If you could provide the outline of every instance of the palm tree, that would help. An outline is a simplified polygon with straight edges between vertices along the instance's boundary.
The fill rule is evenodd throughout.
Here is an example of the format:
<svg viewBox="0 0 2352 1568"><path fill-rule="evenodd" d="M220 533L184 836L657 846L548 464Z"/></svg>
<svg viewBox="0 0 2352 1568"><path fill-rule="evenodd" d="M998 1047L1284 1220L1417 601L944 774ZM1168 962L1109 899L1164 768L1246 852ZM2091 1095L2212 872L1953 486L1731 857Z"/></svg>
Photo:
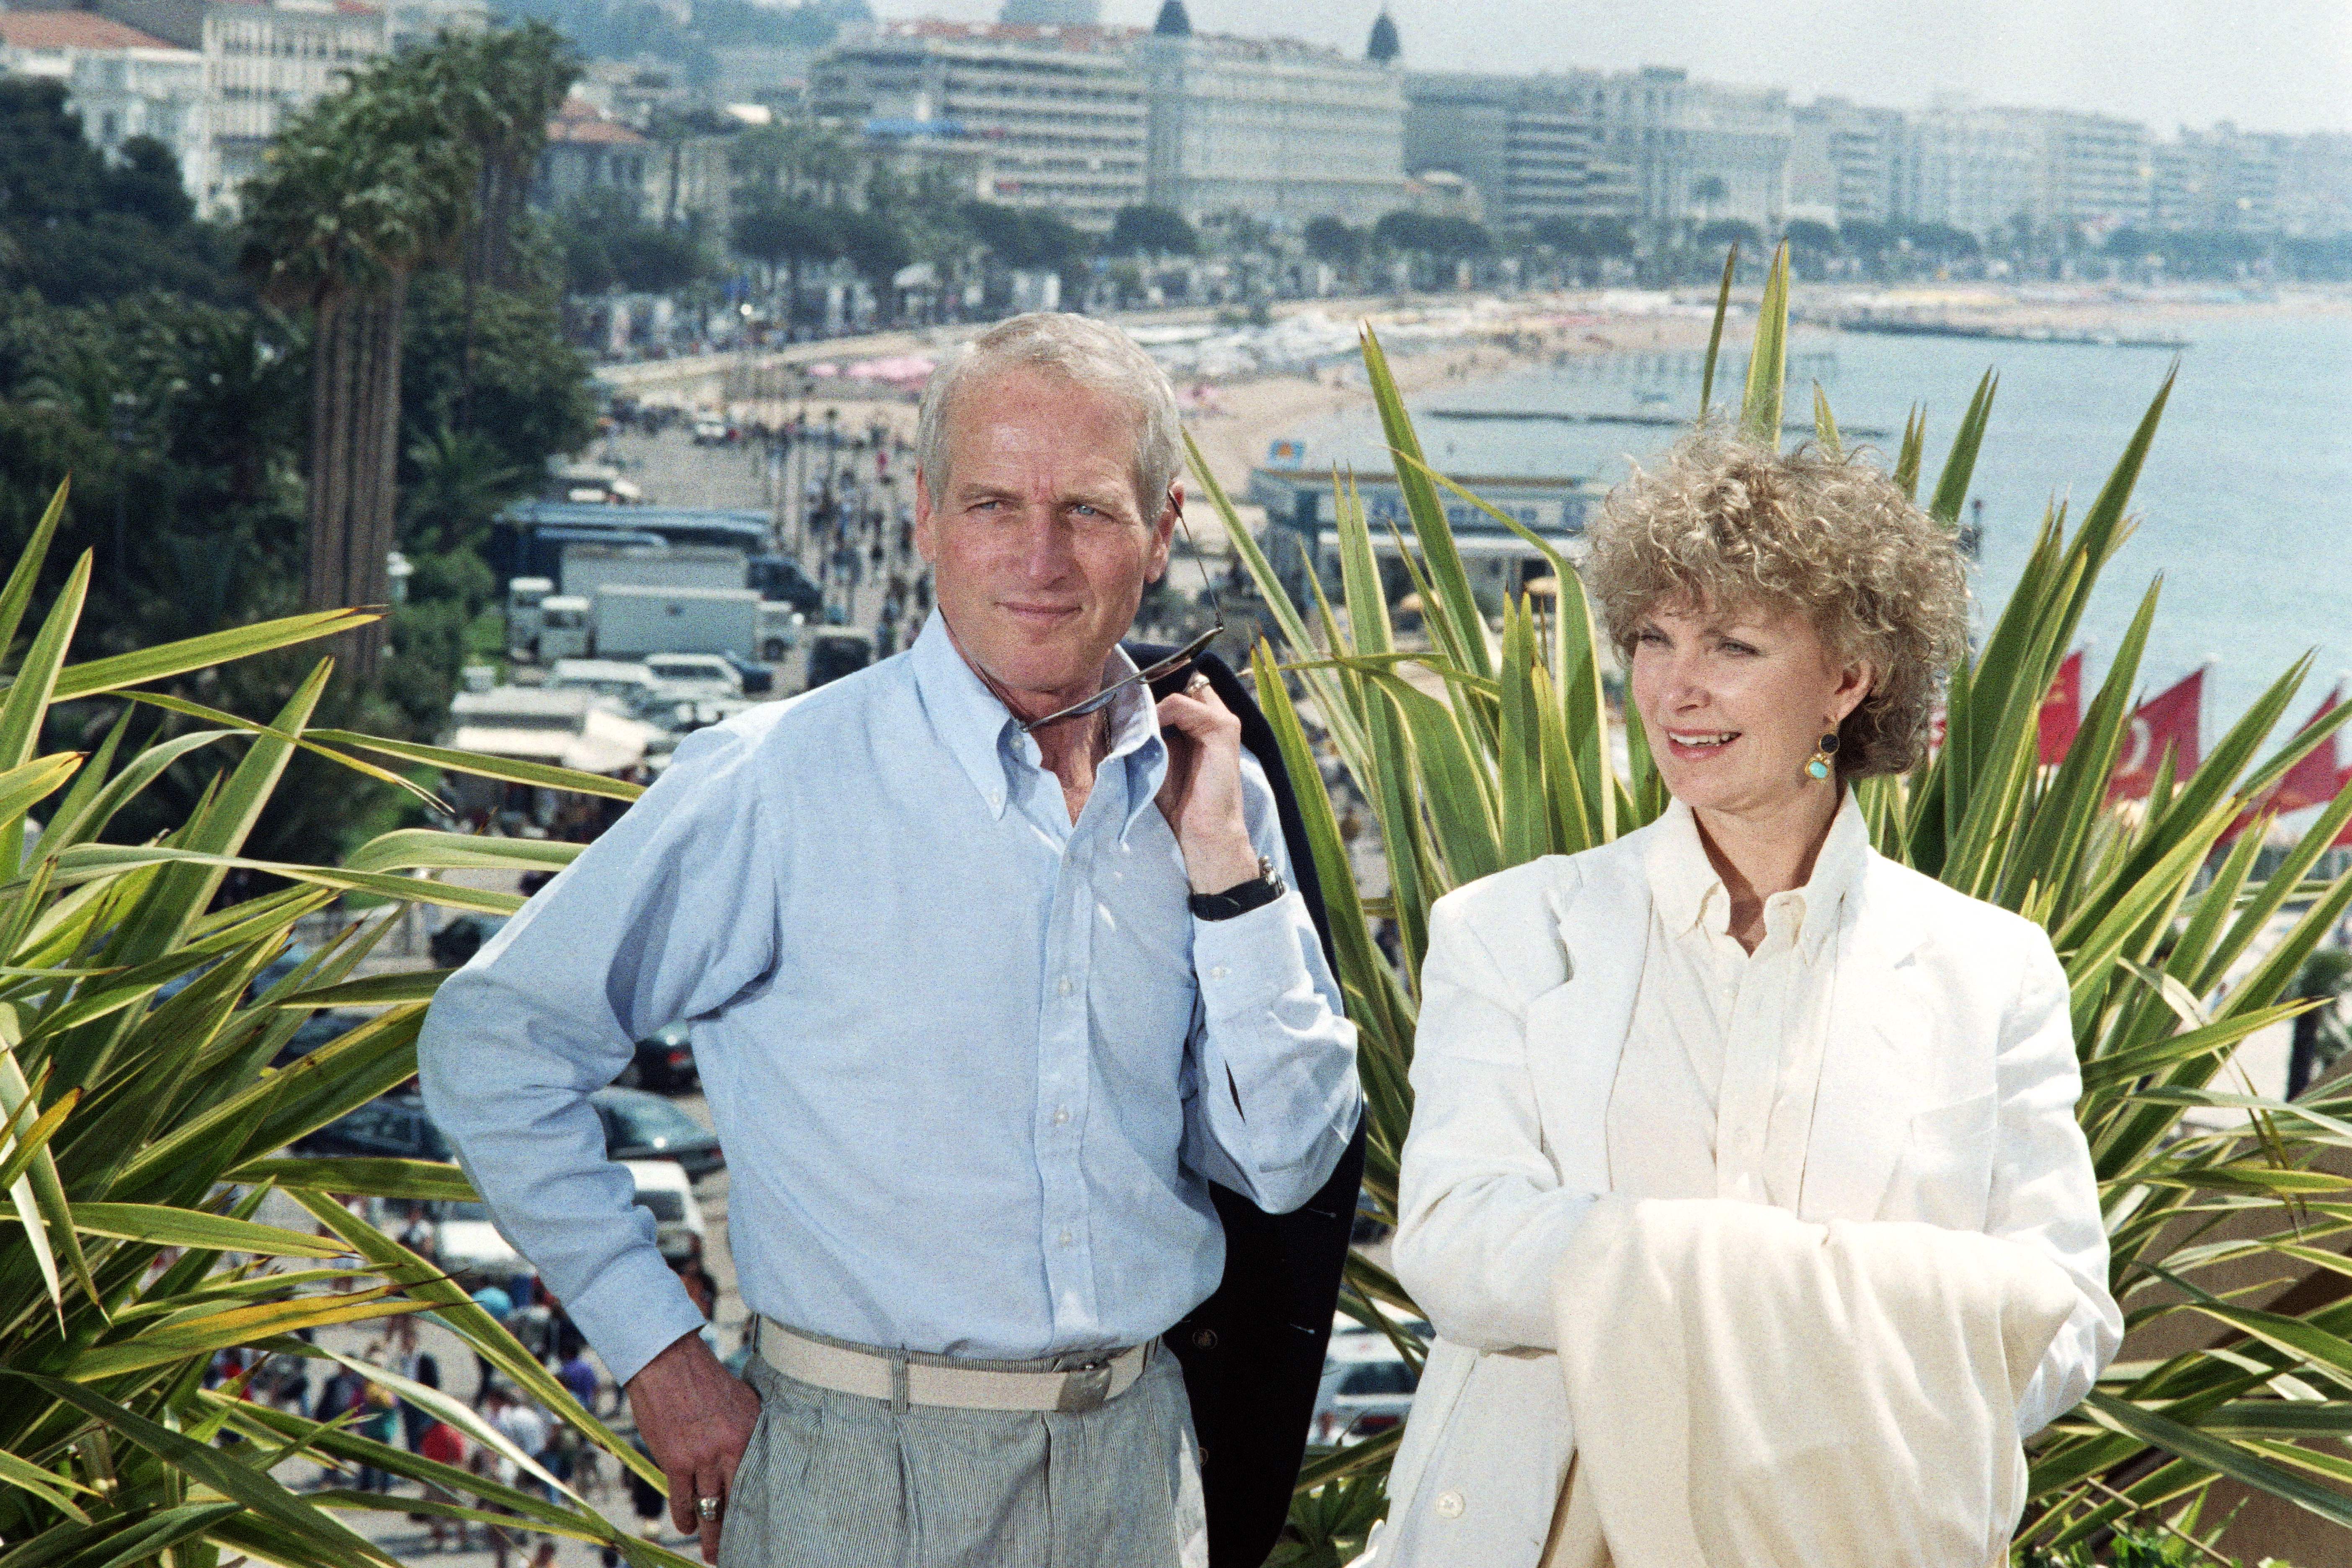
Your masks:
<svg viewBox="0 0 2352 1568"><path fill-rule="evenodd" d="M314 322L304 605L383 605L389 596L387 561L393 543L402 322L409 280L417 269L445 257L462 232L478 175L474 148L441 132L420 52L378 65L341 93L320 100L284 130L262 173L247 186L245 263L272 302L308 311ZM360 680L372 679L382 646L381 626L373 624L359 632L354 661Z"/></svg>
<svg viewBox="0 0 2352 1568"><path fill-rule="evenodd" d="M311 433L304 604L310 608L383 604L388 596L387 558L394 540L402 327L409 282L419 270L461 259L469 287L502 279L511 268L513 229L548 117L576 74L576 66L553 31L539 25L476 36L452 35L376 65L289 123L245 195L247 266L272 301L308 311L313 320ZM380 624L359 632L355 673L372 680L383 644Z"/></svg>

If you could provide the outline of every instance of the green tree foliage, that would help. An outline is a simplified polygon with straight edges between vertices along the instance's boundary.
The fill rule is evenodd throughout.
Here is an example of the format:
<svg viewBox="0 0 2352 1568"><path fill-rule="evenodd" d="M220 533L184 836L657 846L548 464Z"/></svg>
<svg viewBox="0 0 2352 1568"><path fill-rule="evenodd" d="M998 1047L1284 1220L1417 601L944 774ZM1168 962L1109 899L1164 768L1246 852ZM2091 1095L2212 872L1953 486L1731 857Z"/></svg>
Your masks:
<svg viewBox="0 0 2352 1568"><path fill-rule="evenodd" d="M1088 247L1084 235L1055 213L1044 209L1017 207L976 200L963 204L960 216L972 237L1005 268L1059 271L1070 269L1085 254Z"/></svg>
<svg viewBox="0 0 2352 1568"><path fill-rule="evenodd" d="M1192 256L1202 247L1198 234L1180 214L1162 205L1133 205L1119 208L1104 248L1113 254L1140 253L1156 256Z"/></svg>
<svg viewBox="0 0 2352 1568"><path fill-rule="evenodd" d="M603 294L615 289L648 293L673 293L711 275L716 266L698 234L688 228L664 228L647 221L629 193L602 188L572 199L551 222L551 236L562 261L565 290L574 294Z"/></svg>
<svg viewBox="0 0 2352 1568"><path fill-rule="evenodd" d="M2352 708L2263 750L2311 668L2307 656L2281 675L2190 774L2161 779L2142 812L2107 806L2161 584L2150 587L2064 762L2040 766L2036 717L2102 575L2127 538L2133 493L2171 390L2166 380L2106 483L2078 513L2056 509L2035 535L2019 585L1953 677L1941 749L1905 777L1863 781L1855 795L1878 849L1898 863L2042 924L2066 970L2084 1089L2077 1109L2100 1184L2114 1292L2133 1329L2187 1315L2195 1348L2160 1359L2126 1350L2082 1402L2033 1440L2019 1559L2074 1563L2118 1523L2168 1522L2222 1476L2352 1528L2340 1436L2352 1423L2352 1304L2329 1289L2277 1290L2297 1274L2322 1285L2341 1270L2352 1095L2339 1077L2290 1103L2241 1092L2231 1058L2242 1041L2304 1011L2293 986L2332 994L2343 971L2306 967L2352 906L2352 878L2314 875L2352 815L2349 787L2258 875L2268 793ZM1408 516L1404 546L1424 608L1427 647L1398 645L1364 510L1343 494L1337 521L1345 621L1325 613L1317 635L1198 456L1192 468L1264 593L1283 648L1256 650L1255 688L1285 752L1330 917L1366 1093L1366 1193L1393 1220L1429 905L1457 885L1540 856L1603 844L1658 816L1666 798L1637 721L1622 730L1626 765L1617 763L1596 626L1574 566L1499 510L1492 513L1555 569L1558 600L1505 605L1498 639L1477 605L1448 520L1448 500L1484 505L1431 471L1377 342L1366 336L1365 360ZM1310 1459L1281 1563L1346 1562L1382 1505L1375 1492L1400 1432ZM1377 824L1391 889L1376 908L1364 904L1292 691L1295 680ZM1789 281L1784 251L1768 276L1738 425L1754 438L1779 444ZM1993 410L1990 373L1971 401L1925 506L1945 527L1955 526ZM1349 1257L1344 1308L1370 1324L1374 1305L1418 1312L1396 1279L1360 1254ZM1892 470L1907 489L1924 474L1923 422L1915 421ZM1391 921L1402 961L1392 964L1374 940L1374 919ZM1835 427L1822 402L1816 437L1834 450ZM2221 835L2250 812L2257 826L2224 847ZM2199 1109L2242 1119L2200 1125L2184 1118ZM1406 681L1401 658L1444 679Z"/></svg>
<svg viewBox="0 0 2352 1568"><path fill-rule="evenodd" d="M573 847L396 830L326 866L271 860L255 833L275 795L303 788L289 765L300 754L330 770L323 785L388 779L383 742L321 723L329 669L320 662L258 725L206 707L170 750L204 761L212 787L135 847L101 838L169 780L169 752L135 739L130 721L169 679L215 685L239 660L274 658L349 628L350 611L266 622L103 659L76 658L94 560L51 561L60 494L0 587L0 649L8 649L9 698L0 707L0 832L13 877L1 889L0 1189L11 1198L0 1237L0 1542L18 1563L200 1563L257 1560L299 1568L394 1568L393 1558L335 1517L387 1500L338 1486L297 1495L272 1475L289 1450L436 1484L443 1500L401 1499L404 1512L498 1507L645 1568L690 1568L690 1562L613 1525L458 1402L405 1384L397 1390L531 1474L523 1490L243 1398L246 1384L206 1388L215 1352L245 1345L331 1367L334 1357L298 1333L431 1310L496 1371L655 1485L659 1472L593 1416L448 1277L346 1209L343 1195L474 1200L464 1174L446 1163L289 1158L289 1144L414 1076L415 1037L438 973L345 983L374 941L352 929L282 976L263 977L300 921L350 889L498 914L521 900L403 874L459 866L552 869ZM316 1009L349 1004L371 1009L371 1019L295 1064L272 1061ZM629 795L627 786L451 753L438 767ZM94 736L88 753L41 746L59 731ZM294 1226L260 1218L272 1193L301 1217Z"/></svg>
<svg viewBox="0 0 2352 1568"><path fill-rule="evenodd" d="M1314 217L1306 225L1302 237L1309 254L1331 265L1343 268L1353 267L1362 258L1366 246L1366 235L1336 217L1326 215Z"/></svg>
<svg viewBox="0 0 2352 1568"><path fill-rule="evenodd" d="M194 287L167 294L131 252L76 255L78 304L46 296L14 274L0 294L0 554L23 548L59 482L74 481L44 587L60 589L73 557L91 550L100 566L81 605L77 645L89 655L118 654L293 613L299 602L310 338L305 323L257 303L219 233L192 221L164 150L134 142L115 170L72 135L51 83L0 82L0 167L10 200L0 200L0 258L37 248L93 212L149 229L177 223L175 267L209 268ZM331 691L320 712L335 723L432 741L488 589L487 569L471 554L496 504L530 485L552 454L577 448L593 427L586 365L562 341L552 290L536 279L479 292L469 323L457 274L431 274L410 289L398 433L403 487L426 487L427 504L402 509L399 539L418 563L408 603L390 621L389 699ZM254 831L254 844L290 858L332 858L354 824L394 792L294 760L291 786L274 796ZM278 710L308 673L305 660L273 654L169 679L164 692L260 720ZM185 818L211 778L202 756L178 761L118 815L110 832L138 842ZM501 477L497 488L456 480L419 456L458 419L470 362L476 424L490 451L474 470ZM59 746L95 746L80 708L59 714ZM154 710L138 726L166 740L193 723Z"/></svg>
<svg viewBox="0 0 2352 1568"><path fill-rule="evenodd" d="M232 301L247 294L228 264L226 237L216 226L196 223L173 156L162 143L142 137L124 142L122 164L114 167L84 139L79 116L66 110L66 87L51 79L0 79L0 288L33 289L52 305L84 305L152 287L215 304Z"/></svg>
<svg viewBox="0 0 2352 1568"><path fill-rule="evenodd" d="M1391 251L1451 261L1488 254L1494 247L1492 237L1482 226L1465 217L1432 216L1410 209L1399 209L1384 215L1374 226L1372 236L1375 244Z"/></svg>

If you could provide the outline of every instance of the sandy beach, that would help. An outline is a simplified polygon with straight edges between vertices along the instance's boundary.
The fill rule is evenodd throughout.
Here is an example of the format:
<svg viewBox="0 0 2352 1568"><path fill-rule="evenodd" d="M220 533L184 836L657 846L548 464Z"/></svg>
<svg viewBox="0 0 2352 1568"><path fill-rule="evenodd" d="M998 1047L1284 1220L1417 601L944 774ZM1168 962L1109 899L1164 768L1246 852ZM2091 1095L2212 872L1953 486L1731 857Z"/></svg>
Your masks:
<svg viewBox="0 0 2352 1568"><path fill-rule="evenodd" d="M1309 300L1277 306L1264 331L1277 332L1308 321L1329 333L1369 324L1379 336L1399 385L1409 395L1553 362L1561 354L1695 351L1705 347L1712 312L1711 289L1664 292L1621 290L1502 297L1467 294L1408 300ZM2196 322L2259 315L2352 312L2352 291L2319 289L2243 294L2231 289L2123 289L2094 285L1952 284L1886 287L1800 285L1791 304L1802 334L1857 313L1892 313L2000 332L2193 332ZM803 416L818 423L831 411L842 429L860 432L878 424L908 439L914 435L917 388L810 381L800 372L819 354L842 363L880 353L940 354L973 329L950 329L793 347L748 370L734 356L721 356L666 395L648 384L668 379L654 365L622 367L606 377L655 394L649 400L721 407L736 421L776 426ZM1325 363L1312 371L1204 374L1175 369L1188 428L1223 488L1238 499L1274 441L1371 402L1360 365ZM1726 352L1741 352L1759 290L1736 289ZM1204 508L1187 506L1188 518L1207 551L1222 550L1221 531ZM1144 336L1163 319L1125 322Z"/></svg>

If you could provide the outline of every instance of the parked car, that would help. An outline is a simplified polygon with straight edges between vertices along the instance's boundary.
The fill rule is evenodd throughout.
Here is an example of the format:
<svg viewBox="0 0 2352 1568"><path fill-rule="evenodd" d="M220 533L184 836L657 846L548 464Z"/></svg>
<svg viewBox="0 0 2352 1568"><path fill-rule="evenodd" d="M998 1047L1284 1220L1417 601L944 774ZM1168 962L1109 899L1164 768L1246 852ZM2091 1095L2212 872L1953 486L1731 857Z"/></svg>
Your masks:
<svg viewBox="0 0 2352 1568"><path fill-rule="evenodd" d="M691 1179L698 1180L724 1166L723 1152L717 1136L668 1100L646 1090L614 1086L598 1089L590 1098L604 1125L607 1154L616 1160L659 1159L677 1162Z"/></svg>
<svg viewBox="0 0 2352 1568"><path fill-rule="evenodd" d="M1418 1380L1417 1369L1403 1359L1389 1334L1342 1314L1336 1316L1311 1420L1310 1441L1329 1447L1349 1444L1399 1425L1408 1415ZM1433 1336L1433 1329L1423 1320L1391 1320L1398 1333L1425 1346Z"/></svg>
<svg viewBox="0 0 2352 1568"><path fill-rule="evenodd" d="M694 423L691 433L693 444L698 447L722 446L729 444L734 438L734 430L724 421L709 418L701 418Z"/></svg>
<svg viewBox="0 0 2352 1568"><path fill-rule="evenodd" d="M636 1042L632 1062L616 1081L623 1087L640 1089L658 1094L671 1094L694 1091L699 1088L698 1071L691 1049L688 1025L681 1023L669 1025L649 1037Z"/></svg>
<svg viewBox="0 0 2352 1568"><path fill-rule="evenodd" d="M635 1202L654 1215L657 1245L665 1260L676 1268L701 1258L707 1234L705 1217L692 1190L691 1181L680 1165L670 1160L622 1160L635 1184Z"/></svg>
<svg viewBox="0 0 2352 1568"><path fill-rule="evenodd" d="M487 1205L478 1202L443 1201L434 1205L431 1213L435 1225L435 1261L448 1274L462 1278L472 1275L502 1281L516 1274L532 1272L530 1266L498 1228Z"/></svg>
<svg viewBox="0 0 2352 1568"><path fill-rule="evenodd" d="M464 913L447 920L431 937L427 945L436 965L442 968L457 968L470 960L491 935L501 928L509 917L481 913Z"/></svg>
<svg viewBox="0 0 2352 1568"><path fill-rule="evenodd" d="M744 694L744 682L730 660L718 654L667 653L649 655L643 662L656 679L654 700L664 701L739 698Z"/></svg>
<svg viewBox="0 0 2352 1568"><path fill-rule="evenodd" d="M453 1157L449 1145L426 1113L421 1098L410 1092L396 1092L366 1103L297 1142L294 1148L303 1154L446 1161Z"/></svg>
<svg viewBox="0 0 2352 1568"><path fill-rule="evenodd" d="M875 641L871 633L858 628L831 628L816 633L809 639L804 689L812 690L866 667L873 659Z"/></svg>
<svg viewBox="0 0 2352 1568"><path fill-rule="evenodd" d="M745 696L759 696L772 693L774 672L770 667L732 653L720 655L735 670L741 682L741 690Z"/></svg>
<svg viewBox="0 0 2352 1568"><path fill-rule="evenodd" d="M804 615L815 614L825 600L824 591L793 558L779 555L754 556L749 563L748 583L766 600L784 603Z"/></svg>

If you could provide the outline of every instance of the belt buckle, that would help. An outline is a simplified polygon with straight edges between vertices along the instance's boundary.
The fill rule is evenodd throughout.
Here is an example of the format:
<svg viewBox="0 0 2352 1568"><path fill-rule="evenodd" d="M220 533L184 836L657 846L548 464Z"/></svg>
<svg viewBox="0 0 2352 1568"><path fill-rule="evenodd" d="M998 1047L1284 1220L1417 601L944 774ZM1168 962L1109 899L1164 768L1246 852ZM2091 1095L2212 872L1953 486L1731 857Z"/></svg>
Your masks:
<svg viewBox="0 0 2352 1568"><path fill-rule="evenodd" d="M1058 1413L1084 1413L1101 1407L1108 1400L1112 1373L1111 1359L1105 1359L1067 1370L1063 1373L1064 1381L1055 1408Z"/></svg>

